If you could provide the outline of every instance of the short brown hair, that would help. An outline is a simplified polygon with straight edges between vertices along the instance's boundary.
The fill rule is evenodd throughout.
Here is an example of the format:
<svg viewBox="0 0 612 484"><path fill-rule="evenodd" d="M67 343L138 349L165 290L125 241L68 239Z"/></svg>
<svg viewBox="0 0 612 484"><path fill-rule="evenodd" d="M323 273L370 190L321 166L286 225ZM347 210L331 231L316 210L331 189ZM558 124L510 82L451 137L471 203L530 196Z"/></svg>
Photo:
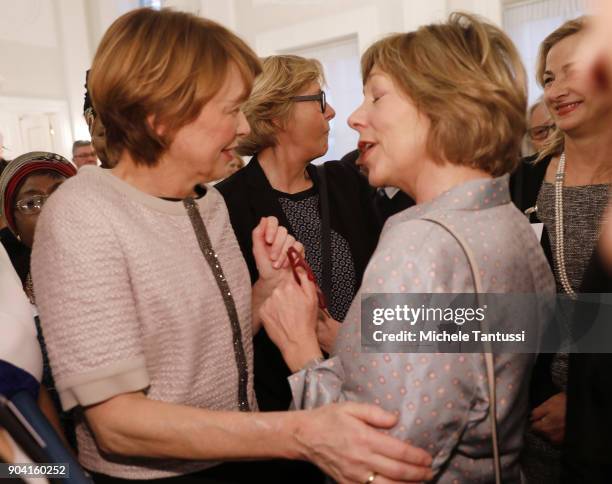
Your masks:
<svg viewBox="0 0 612 484"><path fill-rule="evenodd" d="M427 146L429 154L437 161L443 160L484 170L495 177L512 171L519 161L521 140L526 130L526 75L517 51L509 37L498 28L472 15L454 12L445 23L428 25L406 34L395 34L376 42L362 55L362 75L365 82L375 65L390 76L401 91L408 95L418 109L429 118L431 125Z"/></svg>
<svg viewBox="0 0 612 484"><path fill-rule="evenodd" d="M89 76L88 85L95 110L105 128L108 155L117 158L123 150L127 150L137 163L154 165L170 144L177 130L195 119L203 107L223 85L230 62L236 65L246 86L244 98L248 98L254 77L262 70L257 57L241 39L219 24L187 13L163 9L159 11L145 8L131 11L117 19L106 32L97 50ZM166 128L164 135L158 135L148 119L153 114L156 125L163 124Z"/></svg>
<svg viewBox="0 0 612 484"><path fill-rule="evenodd" d="M543 88L544 82L544 74L546 70L546 62L548 54L555 45L566 38L582 32L585 28L588 20L588 16L583 16L578 18L567 21L546 37L540 45L538 53L536 76L538 82ZM539 161L549 156L560 155L564 149L564 137L563 132L557 126L548 137L536 161Z"/></svg>
<svg viewBox="0 0 612 484"><path fill-rule="evenodd" d="M268 147L274 146L277 142L276 135L278 131L277 121L283 124L288 121L293 105L290 99L313 82L324 84L323 68L317 59L309 59L294 55L277 55L267 57L262 60L262 72L256 79L250 96L243 106L243 111L251 127L251 132L245 137L239 140L237 151L240 155L248 156L253 155Z"/></svg>
<svg viewBox="0 0 612 484"><path fill-rule="evenodd" d="M72 150L72 155L74 156L77 149L78 148L92 146L92 142L87 140L78 140L73 143Z"/></svg>

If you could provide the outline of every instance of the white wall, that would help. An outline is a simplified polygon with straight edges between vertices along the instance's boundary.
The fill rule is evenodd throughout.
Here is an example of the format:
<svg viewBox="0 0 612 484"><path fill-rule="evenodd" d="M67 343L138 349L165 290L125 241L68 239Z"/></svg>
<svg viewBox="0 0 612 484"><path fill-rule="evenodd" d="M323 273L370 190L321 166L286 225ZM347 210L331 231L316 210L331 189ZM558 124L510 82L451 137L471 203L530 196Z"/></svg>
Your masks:
<svg viewBox="0 0 612 484"><path fill-rule="evenodd" d="M88 30L89 43L92 48L91 54L93 59L96 48L104 33L114 20L131 9L139 8L139 0L84 0L85 4L86 16L85 20Z"/></svg>
<svg viewBox="0 0 612 484"><path fill-rule="evenodd" d="M502 0L302 0L233 0L236 10L236 31L241 35L262 55L278 51L324 42L349 35L357 35L361 52L373 41L388 33L412 30L423 24L442 20L453 10L463 10L479 14L500 25L502 14Z"/></svg>
<svg viewBox="0 0 612 484"><path fill-rule="evenodd" d="M478 14L488 19L501 27L502 24L503 0L448 0L448 11L464 11Z"/></svg>
<svg viewBox="0 0 612 484"><path fill-rule="evenodd" d="M0 0L0 98L28 100L28 110L32 107L30 101L38 99L47 106L65 106L58 113L63 132L69 133L66 139L86 138L88 134L81 115L84 91L84 77L103 33L117 17L139 5L139 0ZM363 52L369 44L388 33L415 29L421 24L444 19L451 10L465 10L475 12L501 24L502 0L165 0L163 4L216 20L238 33L261 55L306 48L352 36L356 37L359 53ZM68 151L68 146L62 146L61 150Z"/></svg>
<svg viewBox="0 0 612 484"><path fill-rule="evenodd" d="M58 98L63 95L61 56L56 34L56 27L52 3L48 1L22 0L18 2L9 0L0 0L0 78L0 95Z"/></svg>
<svg viewBox="0 0 612 484"><path fill-rule="evenodd" d="M56 31L61 60L63 91L64 97L68 105L72 138L77 139L89 139L89 132L83 117L83 113L85 74L91 63L92 51L88 29L88 23L86 15L85 0L53 0L57 32Z"/></svg>
<svg viewBox="0 0 612 484"><path fill-rule="evenodd" d="M40 149L48 147L30 146L20 134L19 119L33 117L36 113L53 120L54 126L49 130L58 134L51 146L62 155L69 155L72 138L88 138L88 131L82 117L85 72L91 61L91 50L85 6L85 0L0 0L0 109L2 113L3 130L7 131L5 144L11 148L10 157L16 156L28 149Z"/></svg>
<svg viewBox="0 0 612 484"><path fill-rule="evenodd" d="M444 20L452 10L463 10L479 14L501 25L502 0L377 0L233 0L236 11L236 31L252 45L258 54L263 56L284 53L307 53L311 56L324 58L333 45L343 39L351 38L356 40L358 54L363 53L368 46L386 34L413 30L424 24ZM362 101L360 69L357 56L347 56L345 64L338 71L341 79L333 79L333 72L326 72L329 86L329 99L340 98L336 118L332 123L330 135L330 150L323 159L334 159L354 148L356 143L356 134L346 127L347 117ZM327 62L327 70L335 62Z"/></svg>

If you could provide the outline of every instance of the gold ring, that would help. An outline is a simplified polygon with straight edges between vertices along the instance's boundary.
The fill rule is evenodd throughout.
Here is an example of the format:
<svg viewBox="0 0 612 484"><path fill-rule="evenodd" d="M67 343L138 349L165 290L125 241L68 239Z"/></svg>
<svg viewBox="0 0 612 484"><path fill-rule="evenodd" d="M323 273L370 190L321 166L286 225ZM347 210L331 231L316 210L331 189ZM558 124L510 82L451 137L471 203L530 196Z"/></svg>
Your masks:
<svg viewBox="0 0 612 484"><path fill-rule="evenodd" d="M369 476L365 482L365 484L369 484L373 483L377 475L375 472L372 472Z"/></svg>

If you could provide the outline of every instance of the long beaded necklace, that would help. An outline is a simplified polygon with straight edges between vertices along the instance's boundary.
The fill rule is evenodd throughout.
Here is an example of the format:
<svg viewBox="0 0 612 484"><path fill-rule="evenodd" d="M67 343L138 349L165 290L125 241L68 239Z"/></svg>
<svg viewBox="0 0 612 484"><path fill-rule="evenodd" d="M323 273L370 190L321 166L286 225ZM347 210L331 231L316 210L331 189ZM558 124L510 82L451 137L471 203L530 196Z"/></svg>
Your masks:
<svg viewBox="0 0 612 484"><path fill-rule="evenodd" d="M239 381L238 390L238 405L240 411L251 411L248 397L248 365L242 338L242 333L235 303L227 280L222 269L221 264L216 253L213 248L205 225L199 210L198 205L193 198L185 198L183 202L191 222L199 245L203 255L215 277L216 282L222 296L231 325L234 354L237 365Z"/></svg>
<svg viewBox="0 0 612 484"><path fill-rule="evenodd" d="M28 272L25 283L24 289L27 296L29 300L32 305L35 305L35 298L33 284L31 273L32 272Z"/></svg>
<svg viewBox="0 0 612 484"><path fill-rule="evenodd" d="M571 286L566 270L564 251L563 205L563 186L565 171L565 163L566 159L564 151L560 157L555 178L555 224L556 242L555 247L557 270L561 284L565 292L571 297L575 297L577 295Z"/></svg>

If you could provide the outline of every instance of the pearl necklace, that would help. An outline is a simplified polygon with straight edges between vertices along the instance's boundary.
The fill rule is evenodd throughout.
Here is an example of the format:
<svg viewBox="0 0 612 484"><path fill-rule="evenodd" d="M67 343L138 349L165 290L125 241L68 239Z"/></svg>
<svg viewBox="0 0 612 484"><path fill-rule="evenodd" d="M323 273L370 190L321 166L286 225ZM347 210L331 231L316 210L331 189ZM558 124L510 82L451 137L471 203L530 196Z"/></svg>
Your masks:
<svg viewBox="0 0 612 484"><path fill-rule="evenodd" d="M555 181L555 227L556 239L555 250L558 275L562 286L565 292L573 298L577 295L571 286L566 272L564 252L564 239L563 216L563 186L565 171L565 163L566 159L564 151L560 156Z"/></svg>

